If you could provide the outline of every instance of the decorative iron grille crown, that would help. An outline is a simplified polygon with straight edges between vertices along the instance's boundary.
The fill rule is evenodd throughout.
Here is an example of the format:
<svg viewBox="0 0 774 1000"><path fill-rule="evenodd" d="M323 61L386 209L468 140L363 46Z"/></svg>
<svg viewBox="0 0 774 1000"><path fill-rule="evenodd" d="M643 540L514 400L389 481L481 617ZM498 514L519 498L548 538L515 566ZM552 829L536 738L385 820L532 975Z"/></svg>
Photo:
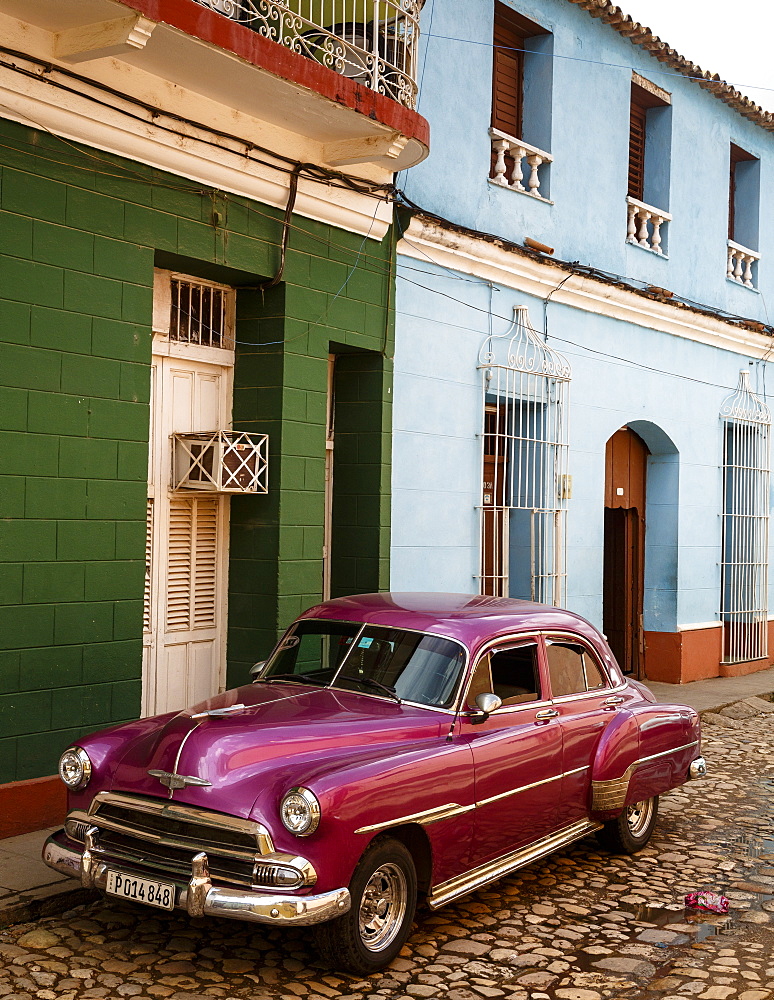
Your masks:
<svg viewBox="0 0 774 1000"><path fill-rule="evenodd" d="M505 334L488 336L479 353L479 367L500 366L531 374L541 374L547 377L564 380L571 380L571 367L566 358L543 341L531 325L527 306L514 306L514 319Z"/></svg>

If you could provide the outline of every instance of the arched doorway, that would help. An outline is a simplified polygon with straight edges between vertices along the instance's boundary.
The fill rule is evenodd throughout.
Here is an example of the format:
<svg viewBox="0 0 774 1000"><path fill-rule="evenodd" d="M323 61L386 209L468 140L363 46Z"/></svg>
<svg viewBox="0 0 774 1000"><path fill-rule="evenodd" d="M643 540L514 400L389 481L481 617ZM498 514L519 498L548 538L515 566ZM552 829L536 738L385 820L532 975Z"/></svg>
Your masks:
<svg viewBox="0 0 774 1000"><path fill-rule="evenodd" d="M627 426L618 430L608 441L606 447L604 540L603 628L615 656L624 672L639 677L644 673L644 626L643 621L647 467L649 450L642 438Z"/></svg>

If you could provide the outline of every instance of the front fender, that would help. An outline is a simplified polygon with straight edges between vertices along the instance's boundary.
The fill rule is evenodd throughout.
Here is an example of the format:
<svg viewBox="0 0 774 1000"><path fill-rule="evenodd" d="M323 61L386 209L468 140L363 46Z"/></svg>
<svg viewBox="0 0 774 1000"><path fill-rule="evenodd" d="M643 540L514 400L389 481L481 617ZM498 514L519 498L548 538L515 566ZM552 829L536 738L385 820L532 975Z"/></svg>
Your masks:
<svg viewBox="0 0 774 1000"><path fill-rule="evenodd" d="M592 769L592 811L595 818L603 821L617 817L626 805L664 793L686 781L690 764L700 753L700 726L698 713L686 706L642 704L620 712L607 728L600 742Z"/></svg>
<svg viewBox="0 0 774 1000"><path fill-rule="evenodd" d="M442 881L466 869L472 836L474 793L472 757L469 747L444 742L431 748L402 753L380 760L341 762L328 770L320 771L309 781L297 774L297 782L313 791L321 803L321 819L317 830L308 838L297 838L276 824L275 844L280 851L292 850L309 860L317 872L316 892L349 884L356 865L371 840L392 828L412 824L422 827L427 835L432 855L432 883Z"/></svg>

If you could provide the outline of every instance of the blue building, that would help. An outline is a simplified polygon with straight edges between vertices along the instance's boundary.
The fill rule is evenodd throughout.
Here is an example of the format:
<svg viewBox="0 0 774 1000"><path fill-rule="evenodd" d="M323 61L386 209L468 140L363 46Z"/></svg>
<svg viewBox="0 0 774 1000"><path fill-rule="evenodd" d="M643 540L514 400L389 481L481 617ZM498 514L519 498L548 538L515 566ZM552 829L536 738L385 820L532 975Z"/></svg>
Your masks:
<svg viewBox="0 0 774 1000"><path fill-rule="evenodd" d="M774 348L765 301L774 302L774 117L686 59L606 0L428 0L422 12L420 112L431 122L431 156L398 178L409 202L398 247L393 445L392 589L507 594L565 605L603 628L625 670L640 676L674 682L749 672L769 666L769 413L766 403L766 373Z"/></svg>

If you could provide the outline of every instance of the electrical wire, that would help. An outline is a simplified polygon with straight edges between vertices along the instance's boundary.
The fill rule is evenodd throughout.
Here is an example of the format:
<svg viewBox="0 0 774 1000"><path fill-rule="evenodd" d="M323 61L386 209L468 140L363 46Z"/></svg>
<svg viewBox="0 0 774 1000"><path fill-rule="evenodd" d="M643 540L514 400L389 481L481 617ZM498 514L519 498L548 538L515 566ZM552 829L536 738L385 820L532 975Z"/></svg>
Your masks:
<svg viewBox="0 0 774 1000"><path fill-rule="evenodd" d="M334 302L336 301L347 286L359 264L359 256L353 264L341 286L327 304L325 309L316 321L308 325L304 332L293 337L273 342L262 342L258 343L245 341L235 340L235 343L256 348L283 345L307 336L326 319ZM379 206L377 202L369 229L364 236L360 246L361 252L375 224Z"/></svg>
<svg viewBox="0 0 774 1000"><path fill-rule="evenodd" d="M359 193L374 197L377 201L375 212L367 233L355 255L355 260L345 281L337 292L320 318L311 326L310 330L319 325L325 317L329 308L345 288L356 268L361 265L361 260L364 256L377 262L377 268L388 273L392 264L391 260L386 268L384 259L364 251L365 242L372 232L379 205L383 200L392 200L424 215L428 215L403 192L392 185L375 184L335 171L331 171L316 164L310 164L292 160L264 147L249 143L237 136L217 130L180 116L164 112L165 117L206 131L221 138L226 138L245 148L247 156L254 161L276 170L283 170L292 177L297 177L302 174L326 184L335 184L353 189ZM113 96L142 108L151 115L152 123L124 109L118 109L113 105L92 97L88 98L113 110L117 110L131 118L172 133L179 137L182 133L162 124L158 119L160 115L157 109L148 104L130 97L81 75L59 67L54 67L19 51L0 46L0 51L12 57L24 59L40 67L43 73L35 73L0 59L0 65L6 68L80 96L81 92L52 79L50 74L55 71L81 83L85 83ZM637 290L629 278L586 265L575 263L561 262L557 259L554 263L571 268L571 273L583 273L590 276L620 282ZM35 127L46 132L74 150L81 156L85 156L115 168L116 163L73 143L25 115L28 121ZM267 240L261 241L283 247L283 262L288 236L291 229L304 232L306 236L316 240L316 235L291 223L288 218L290 213L286 210L282 244ZM744 317L735 316L724 311L710 308L703 304L684 298L683 301L701 311L723 318L744 322L750 322ZM401 279L436 293L480 312L487 312L432 287L413 282L403 274L397 274ZM213 191L217 189L203 189L190 185L172 185L162 182L161 186L172 188L194 194L205 195L208 190ZM110 173L105 175L126 179L131 176L148 184L148 177L125 167L123 174ZM251 155L255 149L284 163L285 167L259 160ZM416 247L430 262L463 280L471 280L454 273L453 270L437 262L421 248ZM248 209L275 221L275 217L262 212L246 199ZM248 344L255 347L272 346L289 341L278 341L261 344ZM327 241L329 248L334 245L348 253L354 252L349 248ZM473 40L457 39L449 39L463 42L468 41L475 44L490 44ZM455 225L439 217L429 216L442 223ZM485 233L476 235L497 239L500 237ZM214 146L218 145L206 139L197 140ZM444 38L449 36L429 35L428 37ZM291 339L295 340L307 334L305 333ZM625 359L618 358L625 363L632 363ZM763 361L767 362L770 349ZM594 62L594 60L580 60L578 61ZM401 235L406 238L401 226ZM569 279L569 274L560 284ZM76 164L68 164L72 166L79 166ZM584 349L581 345L574 345ZM614 65L605 63L602 65ZM8 109L15 113L14 109ZM407 239L410 245L414 245ZM545 332L547 337L547 326ZM572 344L571 340L566 342Z"/></svg>
<svg viewBox="0 0 774 1000"><path fill-rule="evenodd" d="M631 71L633 67L627 63L616 63L603 60L596 60L585 57L562 54L554 52L538 52L534 50L512 46L498 45L489 41L426 33L422 32L425 36L443 40L486 47L492 49L525 53L531 56L544 56L552 59L557 59ZM673 70L667 70L654 66L649 72L671 77L677 77L704 84L731 87L737 90L744 88L765 92L774 92L774 87L762 86L754 84L733 84L721 78L714 79Z"/></svg>

